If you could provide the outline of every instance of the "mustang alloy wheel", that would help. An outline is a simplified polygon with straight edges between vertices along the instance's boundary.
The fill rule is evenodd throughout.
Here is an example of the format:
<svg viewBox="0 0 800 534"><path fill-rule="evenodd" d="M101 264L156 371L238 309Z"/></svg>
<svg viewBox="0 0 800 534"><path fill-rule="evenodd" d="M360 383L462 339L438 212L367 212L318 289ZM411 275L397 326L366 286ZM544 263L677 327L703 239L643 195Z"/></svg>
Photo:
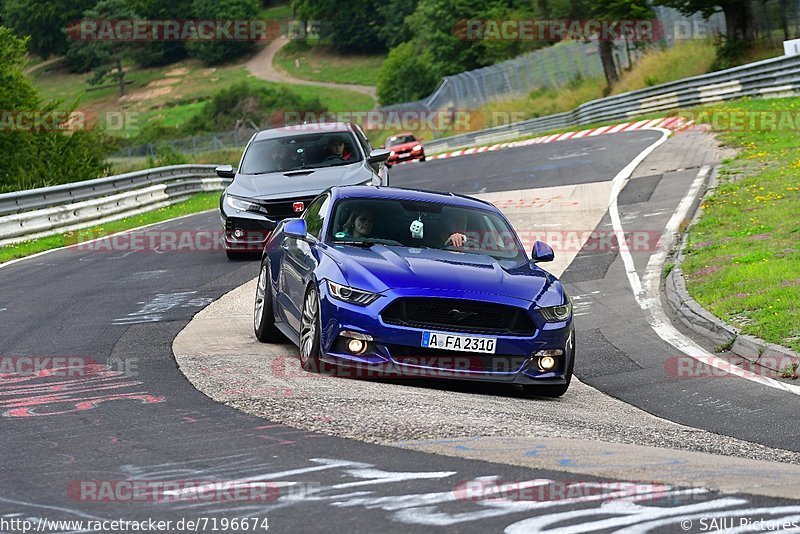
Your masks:
<svg viewBox="0 0 800 534"><path fill-rule="evenodd" d="M300 359L302 368L308 371L318 372L320 368L320 362L319 358L320 350L320 330L319 307L319 297L316 288L312 286L308 290L305 297L301 316L300 339Z"/></svg>

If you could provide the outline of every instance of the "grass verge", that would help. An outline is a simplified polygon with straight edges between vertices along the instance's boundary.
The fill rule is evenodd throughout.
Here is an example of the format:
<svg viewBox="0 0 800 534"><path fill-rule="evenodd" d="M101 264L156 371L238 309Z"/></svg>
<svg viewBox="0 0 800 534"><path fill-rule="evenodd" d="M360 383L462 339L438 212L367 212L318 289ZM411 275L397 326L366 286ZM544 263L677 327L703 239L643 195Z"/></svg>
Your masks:
<svg viewBox="0 0 800 534"><path fill-rule="evenodd" d="M722 165L719 175L720 183L716 190L703 204L703 215L690 230L683 267L689 292L704 308L745 333L800 351L800 222L800 145L796 126L764 123L760 120L745 120L742 128L732 130L719 121L709 121L724 142L740 149L738 156ZM743 116L767 119L777 113L800 117L800 98L766 100L744 100L722 104L706 109L717 117ZM702 121L703 115L698 112L697 117Z"/></svg>
<svg viewBox="0 0 800 534"><path fill-rule="evenodd" d="M83 238L90 236L100 237L186 215L200 212L215 208L218 204L220 193L215 192L197 194L179 203L152 211L85 229L32 240L13 245L0 246L0 264L12 260L32 255L41 252L75 244L78 234Z"/></svg>
<svg viewBox="0 0 800 534"><path fill-rule="evenodd" d="M318 81L349 84L376 85L379 71L386 57L384 54L370 55L361 55L353 54L343 55L333 50L328 46L317 44L310 44L300 41L292 41L282 48L275 56L274 61L280 68L296 78Z"/></svg>

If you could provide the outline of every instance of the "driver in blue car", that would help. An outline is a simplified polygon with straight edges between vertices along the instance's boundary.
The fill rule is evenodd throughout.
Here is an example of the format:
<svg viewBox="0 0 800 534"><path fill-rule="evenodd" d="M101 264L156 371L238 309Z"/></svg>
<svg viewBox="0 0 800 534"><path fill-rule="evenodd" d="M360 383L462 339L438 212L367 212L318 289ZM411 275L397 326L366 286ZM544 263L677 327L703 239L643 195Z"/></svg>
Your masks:
<svg viewBox="0 0 800 534"><path fill-rule="evenodd" d="M464 211L458 210L447 210L443 212L444 223L442 235L444 242L444 246L461 247L465 245L467 238L466 232L467 224L467 215Z"/></svg>

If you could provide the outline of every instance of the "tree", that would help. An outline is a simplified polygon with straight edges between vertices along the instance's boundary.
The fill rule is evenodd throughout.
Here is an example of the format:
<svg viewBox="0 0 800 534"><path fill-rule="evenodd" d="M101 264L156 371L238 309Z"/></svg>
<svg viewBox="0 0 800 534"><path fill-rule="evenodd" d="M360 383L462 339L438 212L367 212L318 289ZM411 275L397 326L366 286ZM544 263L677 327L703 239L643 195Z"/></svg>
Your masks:
<svg viewBox="0 0 800 534"><path fill-rule="evenodd" d="M750 0L655 0L656 4L675 8L685 15L700 13L707 18L720 10L724 13L726 25L726 35L729 40L736 40L753 41L755 36L753 7Z"/></svg>
<svg viewBox="0 0 800 534"><path fill-rule="evenodd" d="M386 49L385 45L379 34L391 31L381 16L379 8L380 2L375 0L350 0L346 3L339 0L298 0L293 4L296 9L297 17L302 20L320 22L324 38L330 39L332 46L341 52L360 53L378 52Z"/></svg>
<svg viewBox="0 0 800 534"><path fill-rule="evenodd" d="M115 78L119 86L120 96L124 96L126 92L125 85L125 71L123 67L123 61L132 57L140 43L132 41L109 39L111 40L76 40L70 46L69 56L73 58L80 57L88 68L91 68L94 74L89 83L95 85L102 83L108 77ZM84 19L91 20L136 20L140 18L130 7L127 0L100 0L94 8L87 10L84 14Z"/></svg>
<svg viewBox="0 0 800 534"><path fill-rule="evenodd" d="M100 177L107 169L105 158L111 146L100 131L87 130L64 133L54 128L46 129L34 126L29 129L17 129L11 126L19 123L15 118L25 114L45 116L56 107L56 103L42 103L33 85L23 72L27 62L27 39L16 38L9 28L0 27L0 111L3 126L0 130L0 191L10 191Z"/></svg>
<svg viewBox="0 0 800 534"><path fill-rule="evenodd" d="M609 21L621 21L646 20L654 18L654 13L650 7L647 0L554 0L549 5L553 18L582 19L588 18ZM606 82L609 87L619 80L618 69L614 56L615 43L598 35L598 50Z"/></svg>
<svg viewBox="0 0 800 534"><path fill-rule="evenodd" d="M259 15L259 4L257 0L193 0L192 5L192 15L196 18L202 20L256 20ZM229 61L249 52L255 49L255 42L251 40L191 40L186 43L186 48L190 55L199 59L207 64L218 64Z"/></svg>
<svg viewBox="0 0 800 534"><path fill-rule="evenodd" d="M385 105L416 100L428 95L436 88L439 78L434 72L427 54L420 54L413 43L403 43L391 50L379 73L377 88L378 97L381 105Z"/></svg>
<svg viewBox="0 0 800 534"><path fill-rule="evenodd" d="M64 54L69 43L65 30L68 23L80 18L82 13L95 4L97 0L4 0L4 24L11 28L18 36L30 36L30 49L41 56L47 57L53 54Z"/></svg>
<svg viewBox="0 0 800 534"><path fill-rule="evenodd" d="M382 44L387 50L411 39L412 35L411 29L406 21L406 17L410 14L414 12L418 4L419 0L388 0L384 2L378 2L376 7L379 23L376 30L379 38Z"/></svg>
<svg viewBox="0 0 800 534"><path fill-rule="evenodd" d="M133 58L138 64L144 67L157 66L171 63L184 58L188 55L184 41L176 41L156 40L144 43L134 51ZM167 3L163 0L127 0L133 10L145 20L179 20L188 18L192 8L192 0L171 0Z"/></svg>

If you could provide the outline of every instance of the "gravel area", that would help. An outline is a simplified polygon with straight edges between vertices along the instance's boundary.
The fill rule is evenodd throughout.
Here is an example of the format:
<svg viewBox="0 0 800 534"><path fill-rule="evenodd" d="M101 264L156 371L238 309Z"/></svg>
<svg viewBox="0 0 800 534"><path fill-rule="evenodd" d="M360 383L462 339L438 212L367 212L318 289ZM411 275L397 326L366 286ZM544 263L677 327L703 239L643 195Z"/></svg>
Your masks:
<svg viewBox="0 0 800 534"><path fill-rule="evenodd" d="M380 444L459 437L490 436L564 438L633 444L785 463L800 464L797 454L674 424L607 396L575 379L566 395L559 399L529 398L512 386L444 381L434 382L409 379L367 380L332 377L304 372L300 369L296 347L291 344L260 344L253 335L251 309L255 288L255 279L228 294L199 313L175 340L173 348L180 369L198 389L213 399L250 414L298 428Z"/></svg>

